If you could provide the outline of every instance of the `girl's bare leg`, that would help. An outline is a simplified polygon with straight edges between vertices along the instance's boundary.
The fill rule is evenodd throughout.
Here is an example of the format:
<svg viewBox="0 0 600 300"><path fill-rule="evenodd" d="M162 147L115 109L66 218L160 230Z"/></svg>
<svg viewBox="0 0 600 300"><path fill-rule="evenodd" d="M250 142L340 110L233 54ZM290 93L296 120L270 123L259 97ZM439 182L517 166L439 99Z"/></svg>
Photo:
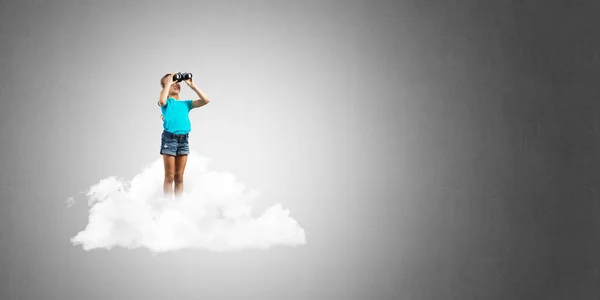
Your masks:
<svg viewBox="0 0 600 300"><path fill-rule="evenodd" d="M174 177L175 189L175 197L179 197L182 195L183 191L183 176L187 160L188 155L179 155L175 157L175 172Z"/></svg>
<svg viewBox="0 0 600 300"><path fill-rule="evenodd" d="M173 184L175 176L175 156L168 155L166 154L162 154L163 158L165 174L163 186L163 192L165 196L169 199L173 199Z"/></svg>

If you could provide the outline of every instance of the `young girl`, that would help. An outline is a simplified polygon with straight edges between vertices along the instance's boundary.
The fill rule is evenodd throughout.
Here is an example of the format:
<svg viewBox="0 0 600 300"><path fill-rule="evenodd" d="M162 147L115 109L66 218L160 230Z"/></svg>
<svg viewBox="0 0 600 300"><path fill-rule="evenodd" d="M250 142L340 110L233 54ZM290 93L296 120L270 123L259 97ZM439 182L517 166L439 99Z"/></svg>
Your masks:
<svg viewBox="0 0 600 300"><path fill-rule="evenodd" d="M165 173L163 187L163 193L167 198L172 199L173 195L177 198L183 194L183 176L189 152L188 136L191 129L191 125L188 114L190 110L206 105L209 101L205 94L196 87L192 78L185 80L185 82L190 88L196 92L200 99L194 100L179 100L180 85L177 81L173 81L174 72L164 75L161 79L162 90L160 94L158 104L161 108L163 123L163 131L161 137L161 148L160 153L163 157ZM173 192L173 183L175 184Z"/></svg>

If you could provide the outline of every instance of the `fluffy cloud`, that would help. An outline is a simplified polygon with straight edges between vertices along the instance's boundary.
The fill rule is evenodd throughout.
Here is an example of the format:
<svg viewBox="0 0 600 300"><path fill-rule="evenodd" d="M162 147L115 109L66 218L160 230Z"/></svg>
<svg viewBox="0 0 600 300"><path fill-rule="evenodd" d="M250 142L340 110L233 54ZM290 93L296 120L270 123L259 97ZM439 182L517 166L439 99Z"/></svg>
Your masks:
<svg viewBox="0 0 600 300"><path fill-rule="evenodd" d="M188 157L184 178L184 193L180 199L174 200L165 199L162 192L164 170L162 158L157 159L129 182L119 177L109 177L100 181L85 192L89 207L89 220L86 228L70 240L75 245L81 245L86 250L101 248L110 249L115 246L130 248L146 247L153 252L159 252L190 248L200 248L216 251L231 251L249 248L264 249L277 245L294 246L306 244L305 232L281 205L277 203L268 208L259 216L255 218L251 215L252 205L260 195L253 189L246 189L245 185L236 181L230 173L208 171L207 166L209 160L191 151ZM67 200L69 206L75 202L72 197Z"/></svg>

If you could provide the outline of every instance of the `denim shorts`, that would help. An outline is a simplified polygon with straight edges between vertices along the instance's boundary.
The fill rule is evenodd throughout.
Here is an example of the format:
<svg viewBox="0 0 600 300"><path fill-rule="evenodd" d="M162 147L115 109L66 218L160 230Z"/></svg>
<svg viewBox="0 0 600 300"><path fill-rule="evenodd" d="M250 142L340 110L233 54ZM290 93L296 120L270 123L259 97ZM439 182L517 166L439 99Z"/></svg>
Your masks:
<svg viewBox="0 0 600 300"><path fill-rule="evenodd" d="M165 154L174 156L185 155L189 154L189 145L188 143L189 133L185 134L174 134L163 129L161 136L161 146L160 155Z"/></svg>

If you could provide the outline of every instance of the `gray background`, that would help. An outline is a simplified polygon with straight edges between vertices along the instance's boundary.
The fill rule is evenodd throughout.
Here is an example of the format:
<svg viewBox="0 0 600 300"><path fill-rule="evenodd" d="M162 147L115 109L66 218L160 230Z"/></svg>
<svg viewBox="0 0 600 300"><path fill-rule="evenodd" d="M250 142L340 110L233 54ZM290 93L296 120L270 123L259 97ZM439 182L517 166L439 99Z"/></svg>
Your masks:
<svg viewBox="0 0 600 300"><path fill-rule="evenodd" d="M0 5L0 170L0 299L599 299L599 141L598 1L464 1L2 1ZM87 225L86 201L67 208L64 200L105 177L115 175L129 179L158 157L162 126L157 102L160 76L172 71L193 72L197 84L213 102L191 113L190 148L211 159L211 170L232 172L240 181L261 192L265 202L280 202L307 233L307 245L228 253L188 250L152 256L147 249L83 250L69 240ZM183 84L181 98L195 98L193 92Z"/></svg>

